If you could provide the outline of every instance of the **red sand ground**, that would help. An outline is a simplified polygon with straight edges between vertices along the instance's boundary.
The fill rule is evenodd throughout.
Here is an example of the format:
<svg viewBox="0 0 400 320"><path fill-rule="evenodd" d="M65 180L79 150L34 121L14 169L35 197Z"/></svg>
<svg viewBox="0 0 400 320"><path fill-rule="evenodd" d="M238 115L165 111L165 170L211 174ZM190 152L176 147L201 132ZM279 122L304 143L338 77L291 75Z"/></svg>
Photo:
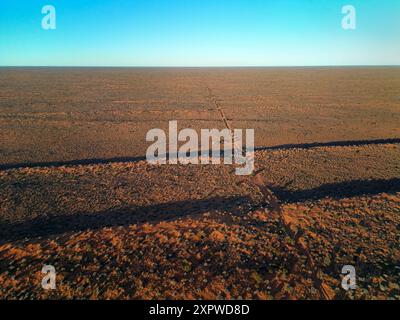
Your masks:
<svg viewBox="0 0 400 320"><path fill-rule="evenodd" d="M0 299L50 298L195 299L201 298L242 299L400 299L400 148L399 143L400 89L400 68L321 69L211 69L207 70L77 69L0 69L0 132L3 137L0 148ZM178 120L180 127L221 128L225 126L218 108L222 108L231 128L255 128L257 146L255 175L248 177L235 176L233 166L153 166L140 159L148 145L143 138L149 128L168 126L168 120ZM357 290L345 292L340 286L342 265L353 264L357 271ZM53 264L57 272L57 290L47 292L40 287L43 264Z"/></svg>

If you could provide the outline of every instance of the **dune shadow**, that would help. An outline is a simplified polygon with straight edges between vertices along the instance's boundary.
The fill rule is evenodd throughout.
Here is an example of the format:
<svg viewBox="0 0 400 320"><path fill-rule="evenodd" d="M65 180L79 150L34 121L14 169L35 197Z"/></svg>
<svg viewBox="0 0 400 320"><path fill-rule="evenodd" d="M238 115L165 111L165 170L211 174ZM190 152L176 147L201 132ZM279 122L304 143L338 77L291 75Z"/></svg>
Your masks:
<svg viewBox="0 0 400 320"><path fill-rule="evenodd" d="M116 210L108 210L94 213L86 212L76 213L68 215L56 215L49 217L38 217L27 221L12 223L0 223L0 242L17 240L28 238L44 237L69 232L77 232L87 230L96 230L105 227L126 226L134 224L139 224L147 222L154 223L171 220L190 215L205 213L205 212L219 210L224 211L237 212L240 205L250 201L249 197L236 196L231 197L216 197L205 199L180 201L142 206L133 206Z"/></svg>
<svg viewBox="0 0 400 320"><path fill-rule="evenodd" d="M251 199L247 196L234 196L230 197L215 197L204 199L179 201L141 206L133 206L112 210L112 209L99 212L83 212L68 214L55 214L51 216L34 218L30 220L19 222L0 222L0 243L28 238L46 237L59 234L89 230L97 230L105 227L128 226L133 224L154 223L176 219L190 215L194 215L216 210L230 212L234 214L240 214L240 205L250 203ZM310 200L319 200L327 197L338 199L359 196L375 195L383 192L390 193L400 192L400 178L370 180L358 180L336 183L325 184L311 189L294 191L275 186L269 186L280 201L284 203L304 202Z"/></svg>
<svg viewBox="0 0 400 320"><path fill-rule="evenodd" d="M363 196L374 195L385 192L388 193L400 192L400 178L395 178L386 180L385 179L365 180L356 180L334 183L324 184L318 187L310 189L293 191L281 187L271 186L271 189L281 202L290 203L307 201L308 200L317 200L329 197L336 199L346 198L358 196Z"/></svg>
<svg viewBox="0 0 400 320"><path fill-rule="evenodd" d="M337 147L356 146L375 145L400 143L400 138L390 138L386 139L382 139L360 140L345 140L341 141L321 142L308 143L296 144L285 144L273 146L255 148L255 150L283 150L299 148L300 149L309 149L319 147Z"/></svg>
<svg viewBox="0 0 400 320"><path fill-rule="evenodd" d="M36 162L30 162L10 163L0 164L0 170L5 170L27 168L56 167L83 165L92 165L116 163L123 163L136 162L146 160L146 156L137 156L131 157L128 156L124 157L102 158L75 159L75 160L58 161ZM334 147L355 146L374 145L387 144L400 143L400 138L390 138L388 139L364 140L355 140L339 141L293 144L286 144L264 147L256 147L255 151L271 150L269 151L278 150L286 150L299 148L300 149L309 149L319 147ZM193 156L196 157L201 156L201 151L199 151ZM224 157L224 150L220 150L220 154L221 158ZM210 157L213 151L211 150L207 150ZM167 154L163 156L168 159L171 155Z"/></svg>
<svg viewBox="0 0 400 320"><path fill-rule="evenodd" d="M120 162L123 163L132 162L136 162L147 159L145 156L139 156L135 157L125 157L103 158L95 158L81 159L61 161L36 162L24 162L18 163L0 164L0 170L5 170L27 168L55 167L69 166L86 165L108 164L111 163L116 163Z"/></svg>

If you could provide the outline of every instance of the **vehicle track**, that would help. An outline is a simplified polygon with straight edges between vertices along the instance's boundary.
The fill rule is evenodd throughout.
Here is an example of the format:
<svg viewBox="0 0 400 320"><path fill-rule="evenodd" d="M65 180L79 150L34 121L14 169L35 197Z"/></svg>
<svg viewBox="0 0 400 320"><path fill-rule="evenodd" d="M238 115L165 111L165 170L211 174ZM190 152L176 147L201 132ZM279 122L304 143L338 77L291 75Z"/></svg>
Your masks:
<svg viewBox="0 0 400 320"><path fill-rule="evenodd" d="M272 192L264 178L261 175L263 169L257 171L252 179L252 183L259 188L260 192L264 197L266 203L268 203L272 214L277 216L280 220L286 232L294 241L296 249L302 254L306 256L309 269L311 272L311 280L313 281L314 287L318 289L322 299L331 300L335 298L334 290L324 283L320 277L320 271L316 265L306 244L302 236L305 232L303 229L293 223L291 219L283 212L280 201L276 195Z"/></svg>
<svg viewBox="0 0 400 320"><path fill-rule="evenodd" d="M281 222L288 235L292 238L299 253L303 254L307 259L308 266L311 271L311 278L315 288L317 288L322 298L326 300L331 300L335 298L334 292L328 285L324 283L320 277L320 271L317 267L302 237L305 231L293 224L290 218L285 215L282 209L278 198L271 190L266 182L261 175L262 169L255 172L251 182L259 189L265 200L269 205L272 210L272 214L276 214ZM219 103L217 98L213 93L212 89L207 85L208 95L209 99L213 102L220 114L222 119L225 124L226 128L233 132L223 109Z"/></svg>
<svg viewBox="0 0 400 320"><path fill-rule="evenodd" d="M208 97L212 102L215 106L219 113L220 113L222 121L223 121L227 129L229 129L232 133L233 131L232 129L225 114L223 109L219 103L217 98L213 93L212 89L211 88L207 86L208 93Z"/></svg>

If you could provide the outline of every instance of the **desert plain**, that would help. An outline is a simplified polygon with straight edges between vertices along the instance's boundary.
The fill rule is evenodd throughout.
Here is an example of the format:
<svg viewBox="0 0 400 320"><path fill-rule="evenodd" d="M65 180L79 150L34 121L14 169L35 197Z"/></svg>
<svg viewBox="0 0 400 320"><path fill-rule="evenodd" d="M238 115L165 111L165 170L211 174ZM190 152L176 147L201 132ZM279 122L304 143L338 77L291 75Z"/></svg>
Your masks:
<svg viewBox="0 0 400 320"><path fill-rule="evenodd" d="M400 67L318 67L312 68L0 68L0 299L396 299L400 299ZM153 128L168 129L168 120L177 120L180 128L255 129L255 172L249 176L236 176L234 165L151 165L146 160L146 133ZM53 265L57 273L56 290L44 290L41 285L43 265ZM353 265L357 273L357 289L346 291L341 287L344 265Z"/></svg>

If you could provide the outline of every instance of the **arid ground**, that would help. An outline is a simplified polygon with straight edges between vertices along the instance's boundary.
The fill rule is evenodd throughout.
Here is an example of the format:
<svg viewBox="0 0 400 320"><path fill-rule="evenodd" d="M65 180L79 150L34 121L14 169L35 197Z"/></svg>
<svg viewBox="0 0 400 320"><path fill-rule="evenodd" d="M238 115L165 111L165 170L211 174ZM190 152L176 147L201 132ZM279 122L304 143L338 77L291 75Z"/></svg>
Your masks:
<svg viewBox="0 0 400 320"><path fill-rule="evenodd" d="M351 67L345 68L223 68L219 69L61 68L0 68L0 299L53 298L126 299L400 299L400 67ZM179 128L251 128L255 130L255 172L250 176L236 176L233 165L151 165L145 160L147 131L153 128L168 129L168 120L177 120ZM41 286L43 265L53 265L58 273L56 290L44 290ZM346 291L341 287L343 265L353 265L357 273L357 289Z"/></svg>

